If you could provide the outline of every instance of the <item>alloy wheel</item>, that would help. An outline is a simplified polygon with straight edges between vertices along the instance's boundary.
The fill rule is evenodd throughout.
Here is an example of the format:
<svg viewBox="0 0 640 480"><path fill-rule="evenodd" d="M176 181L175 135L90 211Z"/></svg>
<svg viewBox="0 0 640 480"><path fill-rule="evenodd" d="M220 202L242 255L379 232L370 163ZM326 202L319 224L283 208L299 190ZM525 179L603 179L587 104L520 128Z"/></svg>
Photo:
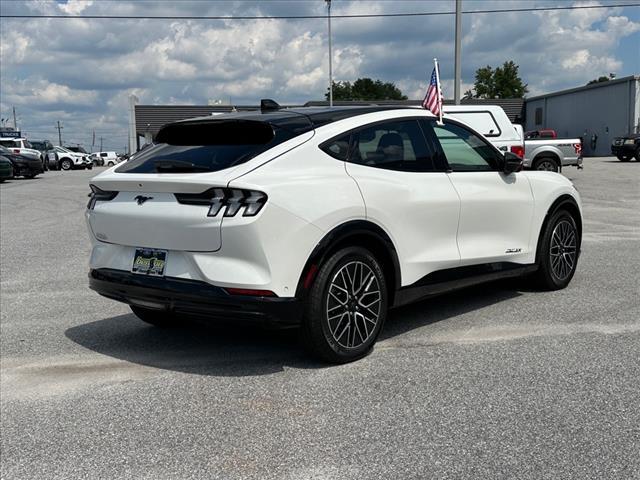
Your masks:
<svg viewBox="0 0 640 480"><path fill-rule="evenodd" d="M538 164L537 169L537 170L542 171L553 171L553 172L557 171L557 169L555 163L549 160L543 160Z"/></svg>
<svg viewBox="0 0 640 480"><path fill-rule="evenodd" d="M556 224L551 236L550 257L551 268L554 275L558 280L562 281L568 278L575 268L577 256L577 237L575 228L568 220L562 220Z"/></svg>
<svg viewBox="0 0 640 480"><path fill-rule="evenodd" d="M326 306L326 313L330 333L336 343L345 348L356 348L365 343L374 333L380 317L382 297L380 286L377 278L372 269L366 264L360 261L352 261L342 266L334 275L329 285Z"/></svg>

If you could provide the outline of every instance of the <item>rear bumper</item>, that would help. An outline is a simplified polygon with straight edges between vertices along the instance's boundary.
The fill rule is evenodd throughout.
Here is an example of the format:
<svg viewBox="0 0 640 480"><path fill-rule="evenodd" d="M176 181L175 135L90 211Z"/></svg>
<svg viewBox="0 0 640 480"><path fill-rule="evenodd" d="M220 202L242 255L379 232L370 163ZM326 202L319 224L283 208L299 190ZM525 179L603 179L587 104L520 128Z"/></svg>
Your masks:
<svg viewBox="0 0 640 480"><path fill-rule="evenodd" d="M163 310L214 320L235 320L283 327L299 325L302 318L302 304L297 298L237 296L228 294L223 288L214 286L205 282L171 277L152 277L134 274L126 271L103 268L89 270L89 285L91 289L108 298L132 305Z"/></svg>
<svg viewBox="0 0 640 480"><path fill-rule="evenodd" d="M566 157L563 159L562 166L581 166L583 163L583 158L581 157Z"/></svg>
<svg viewBox="0 0 640 480"><path fill-rule="evenodd" d="M44 172L43 166L40 161L30 161L28 162L14 163L14 176L22 176L35 175L40 174Z"/></svg>

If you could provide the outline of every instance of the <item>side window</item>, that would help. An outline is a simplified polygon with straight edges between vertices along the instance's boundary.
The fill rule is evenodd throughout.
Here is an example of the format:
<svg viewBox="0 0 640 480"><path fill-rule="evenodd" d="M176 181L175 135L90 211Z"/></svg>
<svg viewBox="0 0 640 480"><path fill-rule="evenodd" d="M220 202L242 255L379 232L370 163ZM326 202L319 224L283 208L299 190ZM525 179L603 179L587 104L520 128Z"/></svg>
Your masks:
<svg viewBox="0 0 640 480"><path fill-rule="evenodd" d="M484 140L465 128L454 124L448 123L441 125L433 122L432 127L445 155L450 168L454 171L493 171L499 169L496 151Z"/></svg>
<svg viewBox="0 0 640 480"><path fill-rule="evenodd" d="M421 129L416 120L403 120L401 121L393 121L377 124L354 132L352 140L352 147L349 162L373 167L399 171L419 172L434 171L434 152L428 147Z"/></svg>
<svg viewBox="0 0 640 480"><path fill-rule="evenodd" d="M103 157L107 157L107 153L100 153L100 156Z"/></svg>
<svg viewBox="0 0 640 480"><path fill-rule="evenodd" d="M337 159L346 162L349 150L350 133L345 134L330 140L321 145L320 147L324 152L333 157Z"/></svg>
<svg viewBox="0 0 640 480"><path fill-rule="evenodd" d="M0 141L0 145L1 145L8 148L12 148L16 147L16 142L12 140L2 140L4 141Z"/></svg>

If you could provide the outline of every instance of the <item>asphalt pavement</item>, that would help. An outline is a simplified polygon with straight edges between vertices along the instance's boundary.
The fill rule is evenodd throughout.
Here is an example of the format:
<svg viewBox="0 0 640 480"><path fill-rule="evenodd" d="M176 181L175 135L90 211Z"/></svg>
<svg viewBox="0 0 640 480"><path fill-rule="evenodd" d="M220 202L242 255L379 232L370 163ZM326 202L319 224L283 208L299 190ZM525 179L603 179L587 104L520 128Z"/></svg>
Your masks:
<svg viewBox="0 0 640 480"><path fill-rule="evenodd" d="M295 331L275 332L242 327L189 325L169 331L153 328L136 319L124 305L103 298L87 288L89 245L84 216L89 180L97 171L48 172L32 180L14 180L0 185L0 476L4 479L148 478L293 479L443 478L568 479L640 478L640 163L621 163L613 158L586 158L584 170L566 169L583 197L585 215L583 250L575 277L566 290L539 293L518 282L501 282L468 289L393 311L373 354L360 361L342 366L326 366L310 360L299 346Z"/></svg>

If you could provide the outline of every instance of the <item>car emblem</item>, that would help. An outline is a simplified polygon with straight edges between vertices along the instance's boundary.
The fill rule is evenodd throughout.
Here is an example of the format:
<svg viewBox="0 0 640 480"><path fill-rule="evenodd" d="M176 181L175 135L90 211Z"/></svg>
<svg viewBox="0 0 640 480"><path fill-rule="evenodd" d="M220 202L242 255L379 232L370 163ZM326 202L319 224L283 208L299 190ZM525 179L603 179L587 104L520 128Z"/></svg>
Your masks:
<svg viewBox="0 0 640 480"><path fill-rule="evenodd" d="M133 199L136 200L138 205L142 205L144 203L148 200L153 199L153 197L149 197L140 195L137 196Z"/></svg>

